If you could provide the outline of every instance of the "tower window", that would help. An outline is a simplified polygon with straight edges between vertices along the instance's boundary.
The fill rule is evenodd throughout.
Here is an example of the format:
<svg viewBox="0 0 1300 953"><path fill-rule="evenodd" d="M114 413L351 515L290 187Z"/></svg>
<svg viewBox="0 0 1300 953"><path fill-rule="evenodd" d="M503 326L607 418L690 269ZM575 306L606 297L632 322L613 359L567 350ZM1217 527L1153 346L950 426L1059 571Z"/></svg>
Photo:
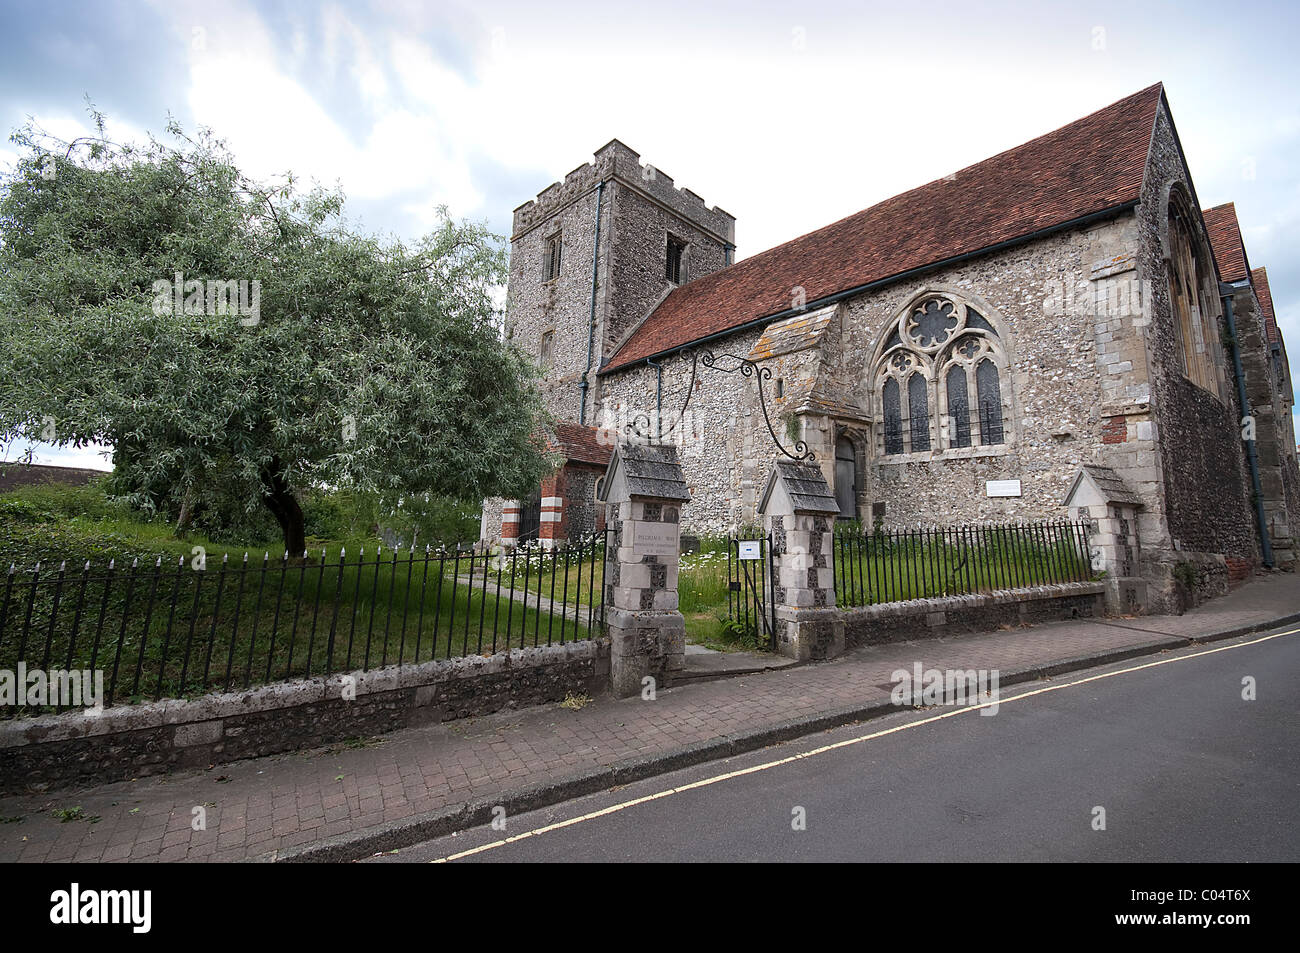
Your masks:
<svg viewBox="0 0 1300 953"><path fill-rule="evenodd" d="M552 280L558 277L560 272L562 252L562 233L558 232L546 240L546 245L544 251L544 266L545 280Z"/></svg>
<svg viewBox="0 0 1300 953"><path fill-rule="evenodd" d="M554 338L555 334L554 330L548 330L542 334L540 342L539 353L539 363L544 368L549 368L553 360Z"/></svg>
<svg viewBox="0 0 1300 953"><path fill-rule="evenodd" d="M670 236L667 241L666 279L676 284L681 284L685 276L685 257L686 243Z"/></svg>

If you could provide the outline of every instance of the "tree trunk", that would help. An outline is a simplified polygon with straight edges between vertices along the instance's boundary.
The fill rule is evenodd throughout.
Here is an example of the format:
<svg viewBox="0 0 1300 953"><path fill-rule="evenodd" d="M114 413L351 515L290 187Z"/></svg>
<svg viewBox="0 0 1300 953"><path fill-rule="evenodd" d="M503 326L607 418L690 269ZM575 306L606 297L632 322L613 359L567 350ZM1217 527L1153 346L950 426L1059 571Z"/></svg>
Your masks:
<svg viewBox="0 0 1300 953"><path fill-rule="evenodd" d="M276 519L281 529L286 551L290 559L303 558L306 549L304 515L291 489L283 477L283 472L278 460L273 460L269 468L263 471L262 480L266 491L262 498L264 504Z"/></svg>
<svg viewBox="0 0 1300 953"><path fill-rule="evenodd" d="M178 539L183 539L192 519L194 504L194 490L191 486L186 491L183 497L175 530L175 534Z"/></svg>

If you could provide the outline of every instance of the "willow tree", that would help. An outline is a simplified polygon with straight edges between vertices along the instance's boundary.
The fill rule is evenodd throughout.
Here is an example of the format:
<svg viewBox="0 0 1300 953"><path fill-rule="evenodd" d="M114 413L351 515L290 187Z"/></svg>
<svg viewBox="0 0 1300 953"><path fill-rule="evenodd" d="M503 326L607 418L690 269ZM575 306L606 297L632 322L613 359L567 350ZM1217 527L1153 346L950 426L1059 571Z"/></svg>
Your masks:
<svg viewBox="0 0 1300 953"><path fill-rule="evenodd" d="M493 293L506 279L503 244L481 225L452 222L443 211L435 231L416 243L378 240L348 226L338 192L298 189L292 177L268 185L242 175L228 151L207 133L191 139L169 123L167 141L120 145L104 138L102 117L95 115L98 134L71 142L58 141L29 125L13 134L21 158L0 184L0 435L43 438L62 445L112 444L115 483L140 506L185 508L204 494L232 494L275 515L289 553L303 552L306 533L297 495L309 484L399 495L433 493L464 501L528 493L549 465L535 439L544 417L532 363L500 337Z"/></svg>

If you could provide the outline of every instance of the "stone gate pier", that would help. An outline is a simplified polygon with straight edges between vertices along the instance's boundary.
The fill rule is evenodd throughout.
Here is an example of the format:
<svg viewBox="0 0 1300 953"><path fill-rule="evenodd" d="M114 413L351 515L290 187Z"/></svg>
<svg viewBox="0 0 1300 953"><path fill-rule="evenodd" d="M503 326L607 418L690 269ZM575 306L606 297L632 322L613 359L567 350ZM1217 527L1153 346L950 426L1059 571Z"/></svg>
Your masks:
<svg viewBox="0 0 1300 953"><path fill-rule="evenodd" d="M660 687L670 683L674 675L685 670L685 623L678 607L679 535L681 508L691 500L674 445L630 444L618 447L610 461L601 491L609 531L605 572L605 616L611 645L610 674L613 691L622 698L640 693L648 676Z"/></svg>
<svg viewBox="0 0 1300 953"><path fill-rule="evenodd" d="M759 510L772 541L772 579L771 596L775 604L778 652L798 660L827 659L843 653L845 646L845 623L843 613L836 609L833 561L834 525L840 509L820 468L814 462L776 461L762 495Z"/></svg>

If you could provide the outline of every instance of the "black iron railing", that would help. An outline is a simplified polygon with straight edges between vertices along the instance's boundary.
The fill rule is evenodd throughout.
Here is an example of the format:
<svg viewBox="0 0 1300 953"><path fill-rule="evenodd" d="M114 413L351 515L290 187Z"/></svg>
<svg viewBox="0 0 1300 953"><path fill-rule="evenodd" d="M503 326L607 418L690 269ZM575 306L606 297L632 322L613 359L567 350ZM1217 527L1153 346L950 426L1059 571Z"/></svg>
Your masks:
<svg viewBox="0 0 1300 953"><path fill-rule="evenodd" d="M0 670L102 671L106 705L115 700L178 697L280 680L577 641L599 635L604 623L605 531L551 548L525 547L493 553L479 547L347 553L308 553L302 559L272 558L210 561L189 557L120 566L10 566L0 579ZM23 706L3 705L0 718Z"/></svg>
<svg viewBox="0 0 1300 953"><path fill-rule="evenodd" d="M1021 523L836 531L834 550L834 574L837 606L852 606L1070 582L1092 580L1087 524L1081 521L1051 520Z"/></svg>
<svg viewBox="0 0 1300 953"><path fill-rule="evenodd" d="M775 603L773 599L772 558L771 535L755 531L734 536L728 540L728 617L732 634L776 652Z"/></svg>

